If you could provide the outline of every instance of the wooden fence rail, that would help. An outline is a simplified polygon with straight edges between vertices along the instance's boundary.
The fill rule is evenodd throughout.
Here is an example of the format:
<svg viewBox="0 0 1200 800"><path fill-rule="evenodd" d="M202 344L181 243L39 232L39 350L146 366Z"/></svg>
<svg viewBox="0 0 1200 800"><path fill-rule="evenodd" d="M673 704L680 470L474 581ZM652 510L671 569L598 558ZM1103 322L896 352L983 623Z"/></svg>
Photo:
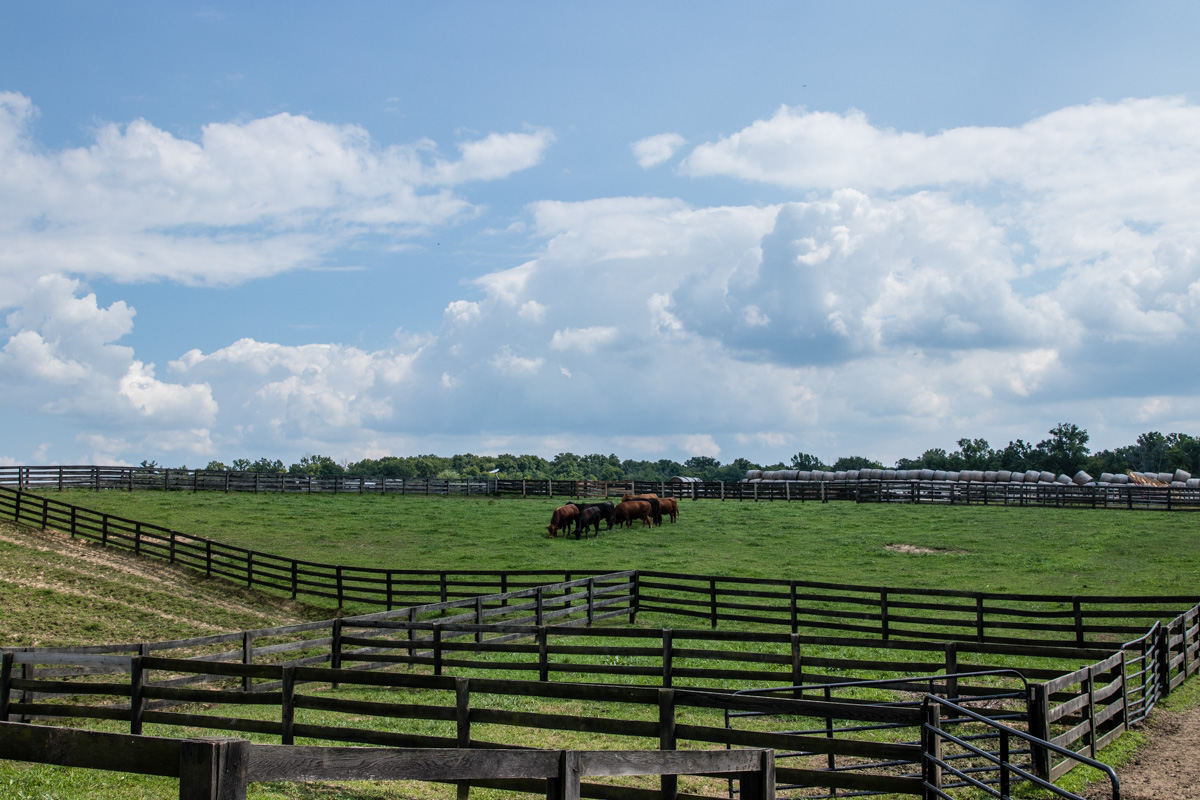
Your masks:
<svg viewBox="0 0 1200 800"><path fill-rule="evenodd" d="M771 750L751 749L691 752L665 751L484 750L471 752L456 748L427 748L415 749L262 745L239 739L177 739L52 728L0 722L0 751L16 760L180 778L179 800L244 800L249 782L278 781L411 780L464 783L538 792L550 800L578 800L585 776L660 775L664 790L672 786L678 775L696 774L725 776L740 783L741 796L747 800L767 800L774 797L774 762ZM668 793L626 789L613 796L635 800L672 796Z"/></svg>
<svg viewBox="0 0 1200 800"><path fill-rule="evenodd" d="M309 493L456 496L496 495L555 498L612 498L627 493L655 492L661 496L697 500L890 503L1017 506L1070 508L1183 511L1200 510L1200 489L1183 487L1038 483L964 482L908 480L700 482L466 478L451 479L345 475L312 476L295 474L105 466L0 466L0 485L32 490L99 489L276 493Z"/></svg>

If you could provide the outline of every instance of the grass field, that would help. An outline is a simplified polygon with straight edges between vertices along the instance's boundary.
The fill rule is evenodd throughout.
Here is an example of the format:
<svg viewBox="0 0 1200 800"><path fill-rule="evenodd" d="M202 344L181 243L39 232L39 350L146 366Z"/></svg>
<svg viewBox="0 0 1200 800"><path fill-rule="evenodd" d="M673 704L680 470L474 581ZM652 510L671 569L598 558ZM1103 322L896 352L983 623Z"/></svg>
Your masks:
<svg viewBox="0 0 1200 800"><path fill-rule="evenodd" d="M716 502L683 502L679 523L656 529L602 532L596 540L548 539L545 530L551 511L562 500L246 494L79 491L47 494L54 499L270 553L314 561L402 569L620 569L637 567L694 573L834 581L861 584L1067 594L1198 594L1200 517L1177 513L1006 508ZM322 616L322 609L277 603L250 592L229 593L238 608L230 610L219 600L229 585L181 575L182 582L150 587L142 574L125 590L114 584L109 599L79 598L84 583L98 596L97 574L71 576L74 555L43 546L34 554L0 542L6 564L37 577L42 588L12 590L2 582L5 644L52 629L55 644L154 639ZM20 798L169 798L177 795L175 781L0 762L0 796ZM453 797L451 788L394 784L353 785L254 784L250 793L257 800L307 800L341 798ZM1131 735L1116 744L1125 759L1140 737ZM16 624L19 608L39 608L39 617ZM1196 702L1194 685L1169 700ZM136 573L147 560L120 554ZM150 562L149 576L170 571L168 566ZM249 612L257 597L264 603L261 618ZM926 552L899 552L888 547L905 544ZM564 746L588 747L584 740L561 742ZM482 800L500 794L471 792ZM165 613L146 614L146 605Z"/></svg>
<svg viewBox="0 0 1200 800"><path fill-rule="evenodd" d="M75 491L49 494L55 499L290 558L356 566L404 569L644 569L904 587L1071 594L1197 594L1200 590L1200 516L1185 513L964 506L859 505L847 502L817 503L682 501L679 522L652 529L612 530L587 541L546 536L551 511L562 500L328 495L252 495L244 494ZM902 544L925 552L889 550Z"/></svg>

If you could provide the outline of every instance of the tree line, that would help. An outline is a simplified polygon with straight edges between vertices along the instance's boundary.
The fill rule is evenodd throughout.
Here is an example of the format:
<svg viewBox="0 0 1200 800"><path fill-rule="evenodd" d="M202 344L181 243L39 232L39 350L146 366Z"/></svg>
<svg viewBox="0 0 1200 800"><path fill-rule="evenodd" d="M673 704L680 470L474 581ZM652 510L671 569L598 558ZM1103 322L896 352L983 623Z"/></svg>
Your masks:
<svg viewBox="0 0 1200 800"><path fill-rule="evenodd" d="M287 467L280 459L235 459L229 464L212 460L205 469L312 475L382 476L408 478L456 478L481 477L611 481L662 481L681 475L712 481L738 482L752 469L773 470L791 469L836 471L884 467L883 463L861 456L843 456L829 463L816 456L799 451L789 461L763 465L741 457L725 464L710 456L695 456L681 462L670 459L648 460L621 459L616 455L589 454L584 456L565 451L548 460L536 455L503 454L490 456L467 453L447 457L435 455L395 456L341 463L325 455L306 455ZM1103 473L1187 471L1200 476L1200 438L1181 433L1146 432L1137 437L1136 443L1115 449L1090 452L1088 431L1070 423L1060 423L1050 430L1048 437L1034 444L1018 439L996 449L984 438L959 438L956 450L930 448L915 458L901 458L893 465L896 469L1048 471L1072 476L1082 469L1097 479ZM142 467L157 467L158 463L142 461Z"/></svg>

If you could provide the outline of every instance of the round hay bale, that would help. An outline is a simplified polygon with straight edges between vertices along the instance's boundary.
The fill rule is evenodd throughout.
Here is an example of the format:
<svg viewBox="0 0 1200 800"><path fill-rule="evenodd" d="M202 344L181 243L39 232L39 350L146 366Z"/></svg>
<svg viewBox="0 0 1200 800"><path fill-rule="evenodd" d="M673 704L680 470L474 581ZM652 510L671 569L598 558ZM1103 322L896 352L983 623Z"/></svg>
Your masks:
<svg viewBox="0 0 1200 800"><path fill-rule="evenodd" d="M1066 485L1071 485L1072 481L1070 477L1064 474L1060 474L1055 480L1054 482L1059 484Z"/></svg>
<svg viewBox="0 0 1200 800"><path fill-rule="evenodd" d="M1098 480L1102 483L1109 483L1113 482L1114 474L1107 472L1103 472Z"/></svg>
<svg viewBox="0 0 1200 800"><path fill-rule="evenodd" d="M845 479L848 481L858 481L860 478L860 470L849 470L845 472Z"/></svg>
<svg viewBox="0 0 1200 800"><path fill-rule="evenodd" d="M1192 477L1190 473L1181 469L1177 469L1174 474L1173 481L1177 481L1186 483Z"/></svg>
<svg viewBox="0 0 1200 800"><path fill-rule="evenodd" d="M983 480L986 482L997 482L999 479L1000 472L991 470L983 472Z"/></svg>
<svg viewBox="0 0 1200 800"><path fill-rule="evenodd" d="M880 471L882 472L881 478L883 480L895 480L896 478L897 471L893 469L885 469Z"/></svg>
<svg viewBox="0 0 1200 800"><path fill-rule="evenodd" d="M1170 484L1174 478L1174 473L1159 473L1155 476L1157 480L1165 484Z"/></svg>
<svg viewBox="0 0 1200 800"><path fill-rule="evenodd" d="M762 475L762 471L757 469L747 470L746 476L746 480L750 481L757 479L761 479Z"/></svg>
<svg viewBox="0 0 1200 800"><path fill-rule="evenodd" d="M1092 482L1095 480L1089 474L1082 470L1081 470L1075 474L1072 479L1073 483L1082 486Z"/></svg>
<svg viewBox="0 0 1200 800"><path fill-rule="evenodd" d="M1189 478L1185 483L1186 488L1191 489L1200 489L1200 478Z"/></svg>
<svg viewBox="0 0 1200 800"><path fill-rule="evenodd" d="M1034 483L1040 480L1042 474L1040 471L1031 469L1025 472L1025 482ZM1054 477L1053 473L1047 473L1051 477L1047 480L1054 480Z"/></svg>
<svg viewBox="0 0 1200 800"><path fill-rule="evenodd" d="M1127 485L1130 481L1130 477L1125 474L1113 474L1109 481L1115 485Z"/></svg>
<svg viewBox="0 0 1200 800"><path fill-rule="evenodd" d="M1186 488L1186 482L1182 481L1172 481L1170 485L1173 488Z"/></svg>
<svg viewBox="0 0 1200 800"><path fill-rule="evenodd" d="M796 480L801 481L811 481L813 473L810 471L796 471Z"/></svg>
<svg viewBox="0 0 1200 800"><path fill-rule="evenodd" d="M938 481L942 481L946 480L947 471L941 470L934 470L933 476L933 480Z"/></svg>
<svg viewBox="0 0 1200 800"><path fill-rule="evenodd" d="M1043 482L1050 483L1055 481L1056 477L1054 473L1047 471L1043 471L1039 473L1038 472L1036 480L1039 482Z"/></svg>
<svg viewBox="0 0 1200 800"><path fill-rule="evenodd" d="M962 473L958 472L951 471L946 473L945 480L952 482L959 482L961 479L961 474Z"/></svg>
<svg viewBox="0 0 1200 800"><path fill-rule="evenodd" d="M1015 471L1011 473L1010 483L1024 483L1026 479L1026 473L1022 472Z"/></svg>
<svg viewBox="0 0 1200 800"><path fill-rule="evenodd" d="M917 479L919 480L926 481L933 480L935 472L930 469L921 469L918 473Z"/></svg>
<svg viewBox="0 0 1200 800"><path fill-rule="evenodd" d="M847 475L846 471L835 471L833 480L838 481L842 481L846 480L846 475Z"/></svg>
<svg viewBox="0 0 1200 800"><path fill-rule="evenodd" d="M1005 483L1010 482L1012 473L1006 470L1000 470L995 473L996 477L995 480L998 482Z"/></svg>

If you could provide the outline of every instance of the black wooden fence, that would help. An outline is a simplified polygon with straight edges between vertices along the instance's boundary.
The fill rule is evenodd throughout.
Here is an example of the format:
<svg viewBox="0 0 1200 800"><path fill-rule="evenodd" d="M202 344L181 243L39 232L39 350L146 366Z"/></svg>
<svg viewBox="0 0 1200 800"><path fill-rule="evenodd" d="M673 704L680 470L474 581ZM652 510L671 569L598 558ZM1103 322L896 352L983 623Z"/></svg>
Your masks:
<svg viewBox="0 0 1200 800"><path fill-rule="evenodd" d="M1180 487L1038 483L963 482L906 480L706 482L636 481L601 482L580 480L467 478L453 479L341 475L311 476L294 474L104 466L0 466L0 485L32 490L100 489L277 493L310 493L451 496L494 495L555 498L615 498L627 493L655 493L661 496L697 500L890 503L954 505L994 505L1069 508L1183 511L1200 509L1200 489Z"/></svg>

